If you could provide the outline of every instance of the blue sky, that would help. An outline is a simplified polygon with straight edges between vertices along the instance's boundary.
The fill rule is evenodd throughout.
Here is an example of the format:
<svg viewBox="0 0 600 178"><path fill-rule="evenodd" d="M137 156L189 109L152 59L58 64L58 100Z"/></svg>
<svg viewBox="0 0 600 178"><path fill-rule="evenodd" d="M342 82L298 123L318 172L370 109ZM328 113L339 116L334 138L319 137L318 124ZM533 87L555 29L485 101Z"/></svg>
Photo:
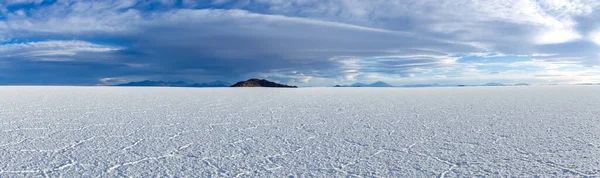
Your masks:
<svg viewBox="0 0 600 178"><path fill-rule="evenodd" d="M383 81L396 85L433 83L446 84L481 84L490 82L546 84L600 83L600 0L518 0L488 1L466 0L379 0L375 1L355 0L93 0L86 1L61 0L2 0L0 4L0 85L106 85L142 80L161 80L198 82L220 80L231 82L257 77L302 86L327 86L350 83Z"/></svg>

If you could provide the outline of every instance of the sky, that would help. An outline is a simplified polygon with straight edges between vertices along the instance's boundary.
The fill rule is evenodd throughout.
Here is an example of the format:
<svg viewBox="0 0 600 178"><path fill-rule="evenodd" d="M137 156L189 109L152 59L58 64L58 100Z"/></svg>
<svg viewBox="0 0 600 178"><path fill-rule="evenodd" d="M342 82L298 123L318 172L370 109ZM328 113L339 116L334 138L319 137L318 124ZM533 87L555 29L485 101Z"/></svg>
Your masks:
<svg viewBox="0 0 600 178"><path fill-rule="evenodd" d="M505 83L558 84L600 83L600 0L497 0L491 1L467 0L195 0L0 0L0 85L110 85L132 81L149 80L204 82L220 80L232 83L250 78L263 78L283 83L304 86L328 86L361 82L365 83L382 81L395 85L422 84L481 84L491 82Z"/></svg>

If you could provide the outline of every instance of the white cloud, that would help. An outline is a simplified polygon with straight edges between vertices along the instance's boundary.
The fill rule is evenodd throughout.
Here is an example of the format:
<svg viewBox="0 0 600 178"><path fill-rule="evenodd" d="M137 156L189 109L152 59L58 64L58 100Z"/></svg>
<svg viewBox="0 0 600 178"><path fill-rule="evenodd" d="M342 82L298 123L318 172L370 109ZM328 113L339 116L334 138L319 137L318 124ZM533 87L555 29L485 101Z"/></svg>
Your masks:
<svg viewBox="0 0 600 178"><path fill-rule="evenodd" d="M43 0L4 0L4 4L9 5L23 4L32 3L39 4L43 2Z"/></svg>
<svg viewBox="0 0 600 178"><path fill-rule="evenodd" d="M90 35L88 33L117 33L131 32L140 21L141 17L140 12L134 9L128 9L136 3L132 0L110 2L108 1L91 2L87 3L83 2L74 2L72 3L60 1L45 8L37 10L30 10L28 15L22 14L22 9L5 15L6 29L4 33L8 33L13 37L21 37L25 38L37 34L41 35L52 34Z"/></svg>
<svg viewBox="0 0 600 178"><path fill-rule="evenodd" d="M96 85L105 86L120 84L131 82L144 80L148 80L147 76L123 76L121 77L108 77L97 79L96 84Z"/></svg>
<svg viewBox="0 0 600 178"><path fill-rule="evenodd" d="M571 41L576 40L581 38L581 35L574 31L575 30L565 29L550 29L547 31L540 31L538 36L535 37L535 43L538 44L551 44L562 43Z"/></svg>
<svg viewBox="0 0 600 178"><path fill-rule="evenodd" d="M595 31L591 33L590 34L589 36L590 40L600 46L600 30L596 30L598 31Z"/></svg>
<svg viewBox="0 0 600 178"><path fill-rule="evenodd" d="M43 41L39 42L16 43L0 45L0 58L13 58L29 60L50 61L69 61L74 60L74 57L79 53L99 53L119 50L120 48L99 45L83 41Z"/></svg>
<svg viewBox="0 0 600 178"><path fill-rule="evenodd" d="M327 20L370 26L375 26L386 29L417 32L424 33L428 32L452 35L443 37L467 43L475 42L482 43L492 47L509 46L508 44L493 44L498 42L525 45L562 43L580 39L581 35L576 28L578 24L575 17L590 15L600 4L597 0L525 0L515 1L511 0L489 1L457 0L453 1L435 0L396 1L392 0L367 1L357 0L335 1L319 1L291 0L289 1L258 1L277 8L270 8L271 12L292 15L298 15ZM326 7L320 10L293 10L307 8L314 9L314 7ZM502 23L515 25L502 27Z"/></svg>

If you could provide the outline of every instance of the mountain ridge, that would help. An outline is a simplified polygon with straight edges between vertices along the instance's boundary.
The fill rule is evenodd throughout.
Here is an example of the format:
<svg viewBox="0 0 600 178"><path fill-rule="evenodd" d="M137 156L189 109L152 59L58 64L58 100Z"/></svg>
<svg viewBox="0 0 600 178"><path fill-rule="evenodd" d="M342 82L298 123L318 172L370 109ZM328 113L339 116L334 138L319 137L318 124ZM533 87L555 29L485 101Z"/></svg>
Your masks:
<svg viewBox="0 0 600 178"><path fill-rule="evenodd" d="M378 81L370 84L359 83L355 83L350 85L337 85L334 87L395 87L393 86L388 84L382 81Z"/></svg>
<svg viewBox="0 0 600 178"><path fill-rule="evenodd" d="M168 87L226 87L230 86L230 84L219 80L211 82L199 83L187 83L183 81L158 81L144 80L142 81L138 81L125 83L114 85L112 86L125 86L129 87L140 86L149 86Z"/></svg>

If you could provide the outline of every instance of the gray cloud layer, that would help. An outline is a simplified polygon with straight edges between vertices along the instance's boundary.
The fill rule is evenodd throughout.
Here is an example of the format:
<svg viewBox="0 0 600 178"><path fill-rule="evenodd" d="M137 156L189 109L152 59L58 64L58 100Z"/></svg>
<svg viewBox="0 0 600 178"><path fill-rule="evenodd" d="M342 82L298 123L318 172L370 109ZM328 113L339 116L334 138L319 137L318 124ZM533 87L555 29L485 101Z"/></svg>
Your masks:
<svg viewBox="0 0 600 178"><path fill-rule="evenodd" d="M535 58L542 61L569 61L588 68L599 64L597 42L593 35L600 32L597 23L597 1L500 1L488 2L463 0L457 1L422 0L418 1L298 0L282 1L256 0L234 1L230 0L200 1L74 1L60 0L50 4L39 1L30 1L34 8L13 8L27 1L9 1L0 7L4 20L0 21L0 40L6 41L0 48L0 68L7 69L0 73L0 80L6 83L93 84L110 79L126 80L151 79L202 81L216 79L233 81L256 76L271 78L289 82L304 82L313 81L315 85L331 83L411 77L417 74L459 76L468 66L457 63L458 54L471 54L491 51L503 54L533 56L537 54L554 54Z"/></svg>

